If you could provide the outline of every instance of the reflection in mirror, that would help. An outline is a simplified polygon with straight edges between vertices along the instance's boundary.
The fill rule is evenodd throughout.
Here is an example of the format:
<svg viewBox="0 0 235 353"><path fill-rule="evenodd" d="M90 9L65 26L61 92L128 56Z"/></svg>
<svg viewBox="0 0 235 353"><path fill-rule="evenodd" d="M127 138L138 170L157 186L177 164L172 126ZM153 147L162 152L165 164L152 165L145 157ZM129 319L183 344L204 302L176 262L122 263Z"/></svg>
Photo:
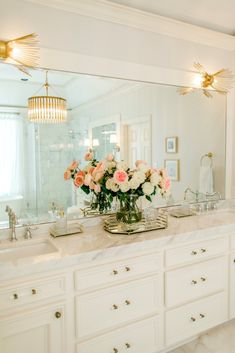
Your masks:
<svg viewBox="0 0 235 353"><path fill-rule="evenodd" d="M50 81L56 95L66 98L68 103L68 122L63 124L34 124L27 121L27 99L38 91L45 79L45 70L32 70L30 79L10 65L0 64L0 221L3 226L7 220L6 205L9 205L23 222L36 222L54 220L56 216L55 209L69 209L80 215L80 208L90 201L80 190L75 190L72 182L65 182L63 178L64 171L72 161L79 160L83 168L85 166L84 155L89 150L93 150L97 159L102 159L109 153L113 153L117 160L125 160L131 168L137 159L146 160L149 165L159 169L167 165L172 181L172 195L168 203L174 204L182 201L188 187L195 192L211 192L218 191L224 198L225 188L225 146L226 124L226 96L217 94L211 100L204 97L199 90L190 95L182 97L178 94L175 86L162 85L54 71L50 71ZM209 153L213 154L211 160L206 160L200 165L201 157ZM158 205L165 201L154 199L153 204ZM195 199L192 193L187 192L187 199ZM173 137L177 137L177 149L174 149L174 141ZM166 146L166 141L170 141L170 145Z"/></svg>

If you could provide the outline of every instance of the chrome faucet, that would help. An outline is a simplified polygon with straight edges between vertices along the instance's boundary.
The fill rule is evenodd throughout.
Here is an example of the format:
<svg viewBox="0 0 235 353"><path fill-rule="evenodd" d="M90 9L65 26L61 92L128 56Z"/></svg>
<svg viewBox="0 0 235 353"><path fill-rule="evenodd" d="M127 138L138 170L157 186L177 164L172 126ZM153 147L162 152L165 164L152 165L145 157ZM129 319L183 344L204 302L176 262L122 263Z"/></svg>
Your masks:
<svg viewBox="0 0 235 353"><path fill-rule="evenodd" d="M15 241L18 240L16 234L15 225L16 227L17 221L16 214L13 212L11 208L7 205L5 210L8 214L9 220L9 227L11 230L11 234L10 239L11 241Z"/></svg>
<svg viewBox="0 0 235 353"><path fill-rule="evenodd" d="M191 192L194 196L195 194L195 201L198 202L199 200L199 193L200 192L196 191L195 192L189 187L185 189L184 194L184 201L186 201L188 191L189 192Z"/></svg>

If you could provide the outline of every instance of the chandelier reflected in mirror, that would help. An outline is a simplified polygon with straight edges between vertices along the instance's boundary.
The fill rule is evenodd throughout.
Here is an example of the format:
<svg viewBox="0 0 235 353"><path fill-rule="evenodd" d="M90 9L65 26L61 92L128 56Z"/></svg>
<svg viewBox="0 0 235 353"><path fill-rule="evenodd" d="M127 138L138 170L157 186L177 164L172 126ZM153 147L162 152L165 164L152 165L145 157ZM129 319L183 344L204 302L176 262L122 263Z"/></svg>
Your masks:
<svg viewBox="0 0 235 353"><path fill-rule="evenodd" d="M46 72L46 80L42 87L41 87L39 91L44 87L47 95L39 96L33 96L28 99L28 117L29 121L36 123L47 123L51 124L56 123L63 123L67 121L67 103L66 99L57 96L53 96L49 95L49 87L51 87L48 82L48 72Z"/></svg>

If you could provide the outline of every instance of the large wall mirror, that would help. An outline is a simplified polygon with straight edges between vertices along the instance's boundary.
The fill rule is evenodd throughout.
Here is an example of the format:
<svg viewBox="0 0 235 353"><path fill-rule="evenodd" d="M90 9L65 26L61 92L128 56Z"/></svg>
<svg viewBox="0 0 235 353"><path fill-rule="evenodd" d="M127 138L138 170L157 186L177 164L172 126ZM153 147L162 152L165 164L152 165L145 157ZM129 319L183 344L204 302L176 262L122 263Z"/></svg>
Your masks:
<svg viewBox="0 0 235 353"><path fill-rule="evenodd" d="M185 96L180 96L175 86L130 81L118 79L55 71L49 71L49 81L55 94L68 99L68 123L58 124L35 124L28 121L27 114L27 99L38 92L45 80L45 70L30 70L31 77L27 76L12 65L0 64L0 227L6 225L8 219L5 210L7 204L14 209L18 217L24 223L28 221L36 223L53 219L54 207L68 209L81 207L83 201L82 194L74 189L72 182L63 180L64 171L73 160L80 160L83 164L86 151L92 146L97 159L102 159L109 153L113 153L118 160L125 159L132 168L136 159L146 160L148 164L156 168L167 167L172 181L170 200L155 200L155 205L163 203L175 204L183 200L185 188L189 187L193 190L201 190L203 181L203 174L208 166L213 166L213 184L210 190L217 191L225 197L225 156L226 134L226 96L215 93L213 98L207 98L199 90ZM212 158L205 157L209 152L213 154Z"/></svg>

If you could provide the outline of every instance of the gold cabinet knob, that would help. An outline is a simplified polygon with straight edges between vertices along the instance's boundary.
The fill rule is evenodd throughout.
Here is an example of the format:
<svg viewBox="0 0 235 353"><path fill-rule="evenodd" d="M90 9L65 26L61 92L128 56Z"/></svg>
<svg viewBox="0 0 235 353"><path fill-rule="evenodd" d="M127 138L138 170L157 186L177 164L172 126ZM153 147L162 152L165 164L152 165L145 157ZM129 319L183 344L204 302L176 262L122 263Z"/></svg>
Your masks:
<svg viewBox="0 0 235 353"><path fill-rule="evenodd" d="M192 322L195 322L196 320L196 318L192 317L190 318Z"/></svg>
<svg viewBox="0 0 235 353"><path fill-rule="evenodd" d="M61 312L57 311L56 313L55 311L55 316L58 320L62 315Z"/></svg>
<svg viewBox="0 0 235 353"><path fill-rule="evenodd" d="M200 312L200 317L203 318L205 318L205 314L201 314Z"/></svg>
<svg viewBox="0 0 235 353"><path fill-rule="evenodd" d="M116 310L118 309L118 305L114 304L113 305L113 309Z"/></svg>
<svg viewBox="0 0 235 353"><path fill-rule="evenodd" d="M125 300L125 303L126 305L130 305L131 303L129 300Z"/></svg>
<svg viewBox="0 0 235 353"><path fill-rule="evenodd" d="M113 352L116 353L118 353L118 349L117 348L113 348Z"/></svg>
<svg viewBox="0 0 235 353"><path fill-rule="evenodd" d="M129 349L131 346L129 343L125 343L126 348Z"/></svg>
<svg viewBox="0 0 235 353"><path fill-rule="evenodd" d="M129 272L131 270L130 267L126 266L125 268L126 272Z"/></svg>
<svg viewBox="0 0 235 353"><path fill-rule="evenodd" d="M197 251L195 250L194 249L191 253L191 255L194 255L192 256L197 255Z"/></svg>
<svg viewBox="0 0 235 353"><path fill-rule="evenodd" d="M118 273L118 271L116 270L114 270L112 271L113 275L117 275Z"/></svg>
<svg viewBox="0 0 235 353"><path fill-rule="evenodd" d="M15 293L13 295L14 300L17 300L18 299L18 295L19 294Z"/></svg>
<svg viewBox="0 0 235 353"><path fill-rule="evenodd" d="M36 289L32 289L32 295L36 295L37 293Z"/></svg>
<svg viewBox="0 0 235 353"><path fill-rule="evenodd" d="M203 248L201 250L202 253L205 253L207 250Z"/></svg>
<svg viewBox="0 0 235 353"><path fill-rule="evenodd" d="M206 278L205 277L201 277L201 281L204 282L206 281Z"/></svg>
<svg viewBox="0 0 235 353"><path fill-rule="evenodd" d="M197 281L196 280L192 280L191 283L192 285L196 285L197 283Z"/></svg>

